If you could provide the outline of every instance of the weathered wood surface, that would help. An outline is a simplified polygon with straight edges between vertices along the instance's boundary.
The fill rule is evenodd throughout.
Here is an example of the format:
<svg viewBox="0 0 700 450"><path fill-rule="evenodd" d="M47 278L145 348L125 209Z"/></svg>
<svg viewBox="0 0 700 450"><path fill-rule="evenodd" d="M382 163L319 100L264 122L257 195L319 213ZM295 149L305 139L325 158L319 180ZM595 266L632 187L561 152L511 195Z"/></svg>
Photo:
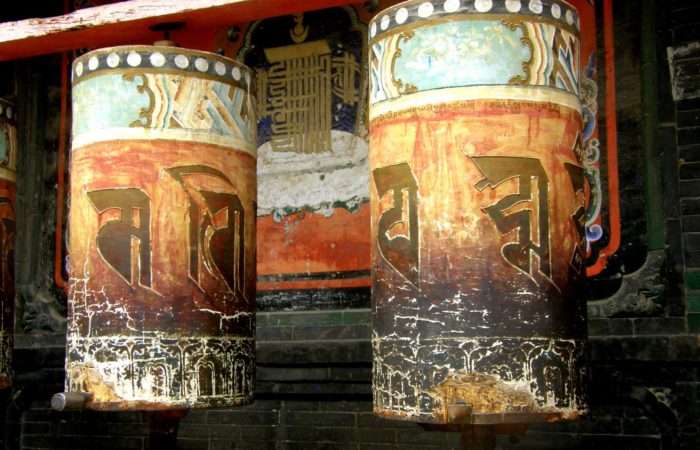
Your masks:
<svg viewBox="0 0 700 450"><path fill-rule="evenodd" d="M149 27L163 22L183 21L187 30L229 25L257 19L308 10L361 2L359 0L189 0L131 0L113 4L83 9L65 15L47 18L36 18L0 24L0 61L27 57L79 48L134 43L146 43L162 37L162 34L151 31Z"/></svg>

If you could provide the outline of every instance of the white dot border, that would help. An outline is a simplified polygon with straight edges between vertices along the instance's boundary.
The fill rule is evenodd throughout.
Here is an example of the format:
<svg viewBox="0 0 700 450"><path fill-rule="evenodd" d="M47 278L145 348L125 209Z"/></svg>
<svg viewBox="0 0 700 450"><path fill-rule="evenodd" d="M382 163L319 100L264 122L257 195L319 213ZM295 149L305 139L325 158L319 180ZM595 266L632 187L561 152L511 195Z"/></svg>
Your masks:
<svg viewBox="0 0 700 450"><path fill-rule="evenodd" d="M527 17L538 17L547 18L572 31L580 31L580 16L577 10L565 1L555 0L418 0L409 2L403 2L379 12L368 24L368 39L373 41L383 34L389 32L394 28L412 23L418 20L455 14L512 14ZM568 20L568 16L574 18Z"/></svg>
<svg viewBox="0 0 700 450"><path fill-rule="evenodd" d="M107 73L112 70L149 69L171 69L194 75L204 75L230 83L234 82L239 85L249 84L254 78L253 70L233 60L192 52L178 52L176 47L171 53L161 47L156 47L151 50L132 46L125 46L90 52L76 59L73 64L72 71L72 78L74 85L89 74L102 73Z"/></svg>

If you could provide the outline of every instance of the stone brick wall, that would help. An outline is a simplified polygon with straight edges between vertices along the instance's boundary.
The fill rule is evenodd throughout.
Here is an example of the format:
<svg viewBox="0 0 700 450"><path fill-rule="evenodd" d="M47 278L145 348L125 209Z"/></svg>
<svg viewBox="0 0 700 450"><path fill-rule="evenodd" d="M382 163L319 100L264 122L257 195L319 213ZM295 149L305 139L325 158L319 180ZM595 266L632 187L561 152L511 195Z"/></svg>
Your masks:
<svg viewBox="0 0 700 450"><path fill-rule="evenodd" d="M696 333L700 332L700 32L700 6L697 2L676 0L670 13L670 25L667 33L668 47L668 60L675 101L666 116L661 118L663 128L667 129L666 144L670 150L669 161L677 164L678 185L675 191L678 196L678 208L668 216L675 218L674 229L680 236L680 241L675 246L684 268L684 287L687 304L689 330ZM675 140L675 152L671 151Z"/></svg>
<svg viewBox="0 0 700 450"><path fill-rule="evenodd" d="M470 443L463 448L460 433L426 430L415 424L384 420L371 414L370 378L369 309L339 311L316 311L261 314L259 327L257 400L255 404L237 409L191 411L180 424L177 448L210 450L231 449L355 449L476 449ZM578 422L530 426L526 434L503 434L498 441L498 448L506 450L579 449L697 449L700 390L700 347L696 336L685 334L676 324L664 329L660 321L641 319L610 319L591 323L592 360L591 416ZM49 395L62 389L62 336L19 341L22 375L16 398L7 411L10 428L9 439L22 449L148 449L149 424L146 417L139 413L58 412L49 409Z"/></svg>

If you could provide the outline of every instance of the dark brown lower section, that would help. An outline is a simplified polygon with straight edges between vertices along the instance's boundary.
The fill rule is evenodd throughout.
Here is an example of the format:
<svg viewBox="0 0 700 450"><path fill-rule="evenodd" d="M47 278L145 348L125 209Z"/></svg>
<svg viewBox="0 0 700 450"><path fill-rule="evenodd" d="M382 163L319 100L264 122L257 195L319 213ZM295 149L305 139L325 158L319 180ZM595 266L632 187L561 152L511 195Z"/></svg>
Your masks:
<svg viewBox="0 0 700 450"><path fill-rule="evenodd" d="M585 345L584 341L543 338L477 338L405 339L375 335L373 339L374 357L373 382L375 414L388 418L427 423L440 423L487 424L541 422L575 418L587 411L582 386L586 386L584 361Z"/></svg>
<svg viewBox="0 0 700 450"><path fill-rule="evenodd" d="M68 337L66 390L70 392L90 392L93 396L86 406L90 409L101 410L155 410L234 406L251 403L254 382L255 354L253 338L235 337L175 337L161 336L145 337L123 336L110 336L95 338Z"/></svg>

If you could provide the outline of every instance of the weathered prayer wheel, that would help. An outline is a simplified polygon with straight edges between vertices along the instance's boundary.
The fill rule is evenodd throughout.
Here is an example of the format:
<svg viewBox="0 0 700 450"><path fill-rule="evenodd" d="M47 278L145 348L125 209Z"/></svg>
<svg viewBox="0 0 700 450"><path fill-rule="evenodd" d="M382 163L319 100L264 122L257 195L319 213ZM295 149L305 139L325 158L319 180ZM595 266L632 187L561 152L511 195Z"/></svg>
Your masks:
<svg viewBox="0 0 700 450"><path fill-rule="evenodd" d="M16 219L16 179L17 137L14 105L0 98L0 390L12 386L12 363L15 295L14 276L14 258Z"/></svg>
<svg viewBox="0 0 700 450"><path fill-rule="evenodd" d="M442 424L479 424L516 423L574 418L586 411L585 393L586 303L577 287L581 280L585 247L584 214L586 190L581 151L582 118L579 97L579 16L571 4L556 0L443 0L403 2L379 13L370 24L370 150L372 230L373 368L374 413L395 419Z"/></svg>
<svg viewBox="0 0 700 450"><path fill-rule="evenodd" d="M252 72L245 66L215 54L172 47L132 46L100 49L77 58L73 65L73 115L69 233L70 276L66 374L66 391L93 394L87 408L106 410L155 409L226 406L248 403L252 399L254 368L255 238L256 165L255 124Z"/></svg>

